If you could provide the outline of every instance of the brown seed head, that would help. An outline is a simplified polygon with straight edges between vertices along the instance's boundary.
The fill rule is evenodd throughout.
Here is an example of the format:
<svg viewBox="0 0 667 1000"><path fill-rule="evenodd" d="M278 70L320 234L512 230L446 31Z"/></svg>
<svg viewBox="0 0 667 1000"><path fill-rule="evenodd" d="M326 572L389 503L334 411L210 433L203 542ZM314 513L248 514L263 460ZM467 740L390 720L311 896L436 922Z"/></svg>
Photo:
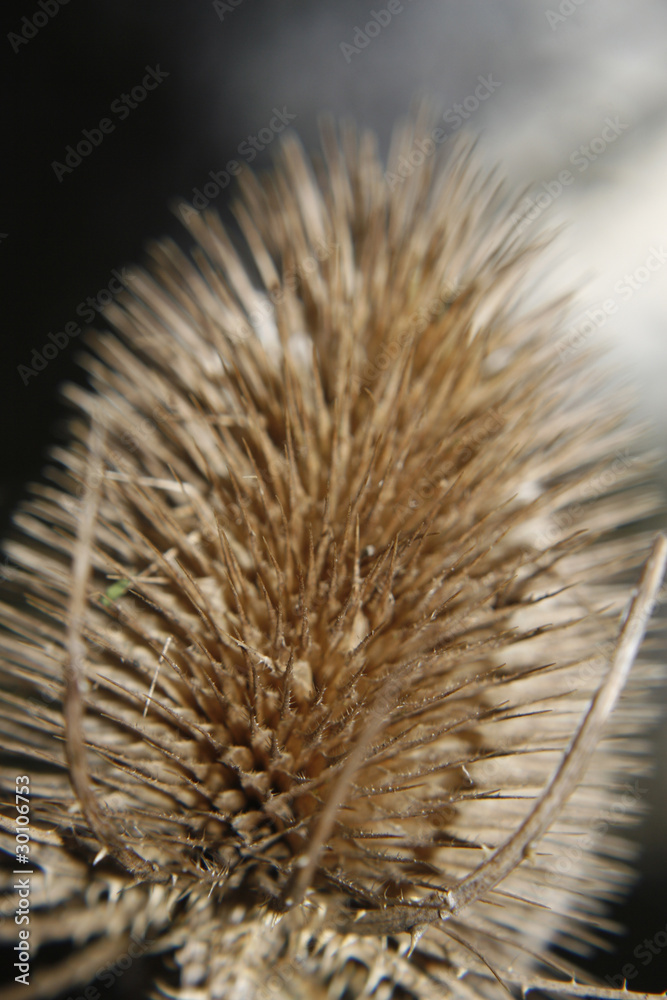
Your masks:
<svg viewBox="0 0 667 1000"><path fill-rule="evenodd" d="M153 247L151 273L136 271L130 294L106 312L117 334L95 334L84 362L93 388L65 390L78 411L70 441L16 522L24 535L8 544L14 585L3 606L6 746L30 773L33 879L34 942L73 939L81 950L58 971L36 972L29 996L46 996L55 975L64 986L88 981L102 963L127 954L131 933L174 957L179 987L164 985L165 995L198 998L503 996L496 978L526 986L554 972L543 950L553 939L579 952L603 925L604 904L628 882L623 843L610 833L611 816L631 818L641 803L633 767L658 672L644 661L635 665L628 695L590 758L638 644L665 557L659 543L614 661L628 579L648 552L649 537L615 530L655 510L636 436L603 399L588 357L558 352L564 305L529 308L524 276L537 249L516 232L501 192L465 142L426 162L399 186L387 187L371 136L324 127L324 160L311 168L295 141L284 142L274 173L261 180L246 172L235 214L253 258L248 266L215 215L186 214L197 243L193 264L169 241ZM397 132L395 157L414 137Z"/></svg>

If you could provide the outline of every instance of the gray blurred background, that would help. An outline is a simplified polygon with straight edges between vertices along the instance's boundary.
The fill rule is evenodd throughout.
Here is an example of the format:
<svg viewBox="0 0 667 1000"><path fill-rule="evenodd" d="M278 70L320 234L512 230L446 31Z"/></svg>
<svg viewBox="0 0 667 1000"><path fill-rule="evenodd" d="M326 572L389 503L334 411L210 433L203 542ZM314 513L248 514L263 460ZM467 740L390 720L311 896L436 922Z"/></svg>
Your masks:
<svg viewBox="0 0 667 1000"><path fill-rule="evenodd" d="M523 206L527 225L566 225L551 272L553 287L585 282L576 334L602 347L638 385L639 404L657 446L664 452L667 402L667 6L666 0L401 0L358 3L345 0L241 0L161 3L156 0L93 0L66 4L37 29L26 22L40 9L27 0L6 10L3 106L12 143L1 167L7 172L0 226L0 265L7 280L2 405L2 476L0 504L4 532L28 481L39 474L47 445L60 434L63 414L56 389L64 379L77 378L75 339L26 384L18 372L65 323L81 320L81 304L108 288L115 268L141 259L147 240L171 233L185 247L189 241L169 207L174 198L192 199L232 159L249 162L247 139L267 126L276 109L286 108L307 147L316 145L318 112L348 115L378 131L385 153L393 121L407 113L416 94L427 92L442 109L450 132L464 116L490 161L498 160L513 187L533 186ZM613 977L629 962L638 968L630 987L655 991L667 989L667 947L643 965L633 949L667 927L667 765L667 726L654 735L656 765L649 813L638 835L642 843L641 877L630 899L613 914L628 928L607 953L594 957L589 968ZM58 178L52 165L107 115L116 127L76 168ZM164 81L123 118L111 106L158 64ZM141 995L143 971L133 967L122 990ZM231 185L210 199L226 218ZM491 91L482 101L473 97L482 77ZM271 144L252 165L270 163Z"/></svg>

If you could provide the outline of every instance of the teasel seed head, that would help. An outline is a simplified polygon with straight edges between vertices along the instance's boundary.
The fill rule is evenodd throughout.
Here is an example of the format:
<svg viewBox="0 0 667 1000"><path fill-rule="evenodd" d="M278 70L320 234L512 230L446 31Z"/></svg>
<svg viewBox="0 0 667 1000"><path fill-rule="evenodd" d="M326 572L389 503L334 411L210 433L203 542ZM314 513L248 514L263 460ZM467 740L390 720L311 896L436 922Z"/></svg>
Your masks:
<svg viewBox="0 0 667 1000"><path fill-rule="evenodd" d="M655 714L651 692L665 675L647 656L635 659L660 582L666 543L656 541L631 607L627 597L652 544L640 522L657 508L640 434L587 352L559 352L567 304L529 305L540 245L517 232L508 199L467 139L454 142L397 184L387 184L372 135L323 125L323 156L310 164L295 139L285 140L271 175L243 174L235 213L249 252L241 252L216 215L183 210L196 244L191 261L169 240L152 247L150 270L135 270L129 291L105 312L116 333L91 333L84 359L91 387L64 389L75 410L70 437L15 520L18 531L6 546L13 565L2 608L5 748L12 755L2 774L11 792L18 771L30 774L33 945L74 941L74 954L6 995L30 998L86 982L138 940L166 957L160 994L188 999L493 997L550 982L565 995L602 995L570 981L571 969L547 951L554 942L578 955L599 941L607 908L631 878L627 845L610 823L635 818L643 803L635 779L646 771L644 733ZM407 154L423 123L419 118L396 132L390 157ZM15 852L12 808L3 810L3 848ZM11 943L16 931L7 902L3 938Z"/></svg>

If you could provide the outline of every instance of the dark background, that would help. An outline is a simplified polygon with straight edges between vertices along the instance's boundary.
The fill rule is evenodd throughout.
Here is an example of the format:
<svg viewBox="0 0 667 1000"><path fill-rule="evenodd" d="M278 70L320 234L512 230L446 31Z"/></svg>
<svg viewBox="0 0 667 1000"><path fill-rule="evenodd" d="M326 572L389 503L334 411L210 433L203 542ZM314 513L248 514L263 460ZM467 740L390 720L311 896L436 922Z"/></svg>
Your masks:
<svg viewBox="0 0 667 1000"><path fill-rule="evenodd" d="M469 121L490 156L500 158L510 179L519 186L555 177L581 143L597 135L606 116L620 115L628 131L554 207L553 221L571 216L574 250L564 265L567 273L591 272L593 298L630 263L640 264L654 241L667 238L667 199L664 194L667 96L667 4L656 0L635 3L583 0L558 21L559 3L512 0L404 0L404 9L364 50L346 58L341 49L384 3L370 4L341 0L244 0L230 4L114 0L71 0L36 31L23 22L41 10L36 0L7 6L0 46L3 51L4 178L0 223L0 272L3 278L1 423L0 530L3 534L28 482L38 476L49 444L57 440L65 413L58 400L58 385L78 376L75 359L81 338L77 336L24 385L18 369L71 321L84 326L76 307L109 286L113 270L141 260L148 240L170 234L187 247L188 239L170 206L177 197L188 199L231 159L239 159L239 143L267 125L276 106L296 115L294 126L309 147L316 142L316 115L322 110L348 114L378 130L385 150L392 122L407 111L416 92L425 88L447 109L473 92L480 76L493 75L503 84ZM667 738L657 733L651 813L637 835L642 844L641 878L631 896L613 915L629 928L610 954L597 956L589 968L613 976L629 961L639 968L630 988L655 992L667 989L667 948L643 968L632 949L667 926L667 870L664 847ZM607 331L607 346L632 367L656 440L662 442L667 419L664 389L667 355L665 278L660 272ZM51 165L107 116L116 128L60 182ZM142 82L147 65L169 74L124 121L109 110L112 102ZM118 985L120 995L141 996L145 963L136 962ZM224 214L231 187L212 201ZM35 35L12 45L9 32ZM253 166L269 164L270 147Z"/></svg>

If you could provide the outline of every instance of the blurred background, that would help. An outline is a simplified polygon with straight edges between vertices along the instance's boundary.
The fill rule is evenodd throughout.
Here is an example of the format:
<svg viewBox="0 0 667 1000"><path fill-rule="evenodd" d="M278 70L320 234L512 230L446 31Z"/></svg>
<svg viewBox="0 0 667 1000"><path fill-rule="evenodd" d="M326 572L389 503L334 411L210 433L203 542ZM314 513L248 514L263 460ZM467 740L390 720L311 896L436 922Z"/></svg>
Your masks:
<svg viewBox="0 0 667 1000"><path fill-rule="evenodd" d="M337 0L203 0L199 2L144 0L25 0L5 7L3 109L8 137L0 167L5 173L0 217L0 272L4 278L0 511L2 533L28 482L37 477L64 418L57 387L66 379L80 379L74 361L81 338L70 331L105 325L96 312L118 290L123 266L141 261L147 241L169 234L188 247L188 238L170 206L176 198L205 197L226 216L232 184L210 181L232 161L268 166L277 111L310 147L316 145L318 112L347 115L376 130L386 153L392 124L407 113L417 93L427 92L441 108L448 133L466 127L480 136L481 149L490 162L498 161L513 187L527 190L519 225L566 225L552 277L554 287L573 281L585 288L570 343L598 343L637 383L639 403L655 443L664 452L667 409L667 2L663 0L379 0L374 4ZM632 954L645 939L667 940L667 727L654 733L656 769L652 780L649 811L637 836L642 845L640 878L630 898L612 914L627 930L587 966L598 974L617 976L628 962L637 968L629 987L654 992L667 989L667 947L656 944L647 965ZM117 985L123 995L141 996L149 969L137 961ZM67 153L84 140L85 154Z"/></svg>

